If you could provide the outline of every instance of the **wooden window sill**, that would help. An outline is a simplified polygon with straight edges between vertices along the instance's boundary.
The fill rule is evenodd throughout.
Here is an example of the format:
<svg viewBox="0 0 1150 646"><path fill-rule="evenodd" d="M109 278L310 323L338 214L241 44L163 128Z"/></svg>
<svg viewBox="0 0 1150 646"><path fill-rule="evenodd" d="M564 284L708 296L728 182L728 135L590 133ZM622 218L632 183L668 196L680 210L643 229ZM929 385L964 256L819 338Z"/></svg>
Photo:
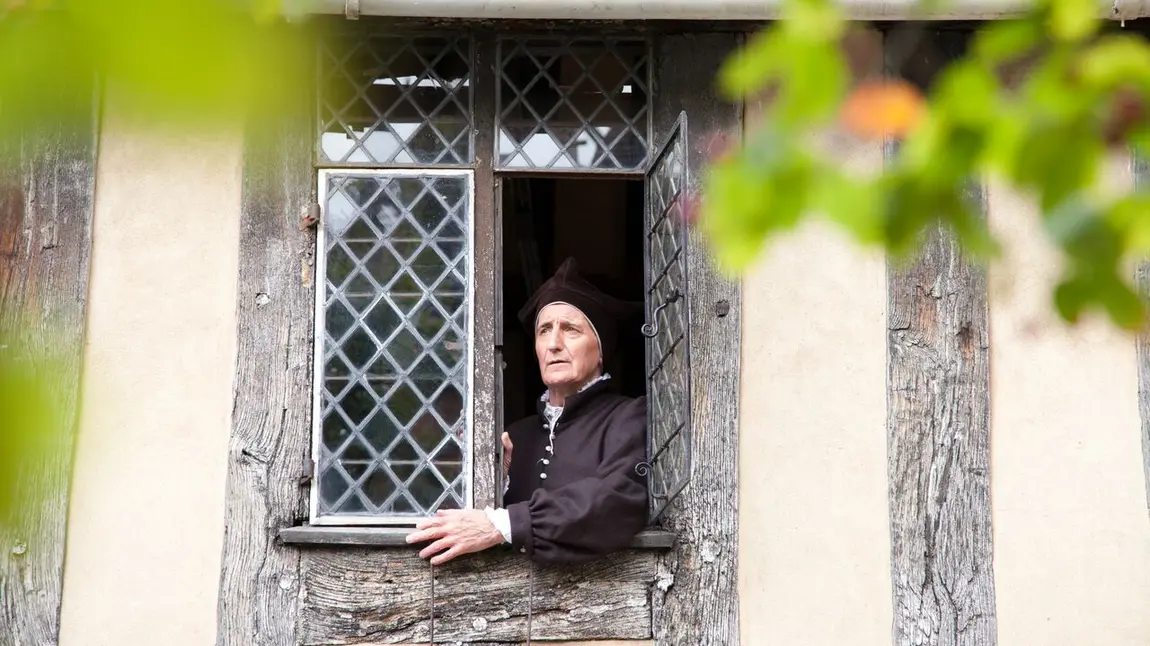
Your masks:
<svg viewBox="0 0 1150 646"><path fill-rule="evenodd" d="M320 526L303 525L302 526L283 528L278 532L282 543L305 546L348 546L371 547L396 547L409 546L405 539L414 529L407 527L376 527ZM630 547L634 549L669 549L675 543L675 536L672 532L656 529L647 529L640 532L633 540Z"/></svg>

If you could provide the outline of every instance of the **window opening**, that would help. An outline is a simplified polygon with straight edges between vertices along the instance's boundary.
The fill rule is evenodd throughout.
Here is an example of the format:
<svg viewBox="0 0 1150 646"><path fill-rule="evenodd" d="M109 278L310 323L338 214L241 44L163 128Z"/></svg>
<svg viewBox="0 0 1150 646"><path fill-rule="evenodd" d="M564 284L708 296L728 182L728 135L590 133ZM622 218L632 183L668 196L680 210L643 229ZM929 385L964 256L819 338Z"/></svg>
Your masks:
<svg viewBox="0 0 1150 646"><path fill-rule="evenodd" d="M440 36L373 35L356 32L339 32L339 37L321 42L319 54L319 135L316 152L321 164L374 165L462 165L473 161L472 94L472 40L466 37Z"/></svg>
<svg viewBox="0 0 1150 646"><path fill-rule="evenodd" d="M515 37L499 40L500 77L497 100L498 132L498 169L584 169L592 171L642 171L647 161L650 123L649 92L650 42L640 39L600 39Z"/></svg>
<svg viewBox="0 0 1150 646"><path fill-rule="evenodd" d="M324 208L323 225L318 233L316 347L313 456L317 463L317 480L312 490L312 523L407 522L442 509L471 505L470 412L472 408L470 341L472 334L472 172L460 170L392 170L326 170L319 173L319 196Z"/></svg>
<svg viewBox="0 0 1150 646"><path fill-rule="evenodd" d="M534 338L518 324L517 311L537 288L569 256L576 258L582 275L607 294L641 303L644 295L643 230L643 181L636 180L578 177L503 177L503 304L505 321L503 355L505 362L503 396L505 425L536 413L536 402L545 389L534 353ZM634 397L646 394L644 344L637 323L620 329L617 350L605 368L617 392Z"/></svg>

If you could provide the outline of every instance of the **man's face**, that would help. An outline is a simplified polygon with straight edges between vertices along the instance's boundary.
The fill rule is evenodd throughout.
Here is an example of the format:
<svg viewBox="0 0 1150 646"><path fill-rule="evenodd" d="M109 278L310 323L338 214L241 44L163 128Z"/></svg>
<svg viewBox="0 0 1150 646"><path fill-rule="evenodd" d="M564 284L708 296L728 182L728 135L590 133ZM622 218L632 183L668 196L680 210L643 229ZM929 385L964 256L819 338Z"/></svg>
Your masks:
<svg viewBox="0 0 1150 646"><path fill-rule="evenodd" d="M553 391L569 394L598 375L600 368L600 350L597 338L588 319L576 308L566 304L557 303L546 306L538 316L535 331L535 348L542 380Z"/></svg>

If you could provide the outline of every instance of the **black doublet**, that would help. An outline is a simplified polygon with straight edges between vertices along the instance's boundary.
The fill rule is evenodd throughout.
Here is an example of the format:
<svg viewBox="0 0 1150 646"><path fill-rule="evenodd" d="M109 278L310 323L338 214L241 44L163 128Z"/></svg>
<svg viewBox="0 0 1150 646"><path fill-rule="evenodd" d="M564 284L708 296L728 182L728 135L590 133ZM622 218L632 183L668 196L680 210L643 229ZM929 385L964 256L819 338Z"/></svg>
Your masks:
<svg viewBox="0 0 1150 646"><path fill-rule="evenodd" d="M538 402L538 413L507 427L514 448L509 473L509 487L503 500L510 518L512 546L537 563L583 563L626 547L647 522L647 484L639 466L646 461L646 397L629 398L611 392L604 380L568 398L554 431L554 445L550 442L548 425L543 415L544 403Z"/></svg>

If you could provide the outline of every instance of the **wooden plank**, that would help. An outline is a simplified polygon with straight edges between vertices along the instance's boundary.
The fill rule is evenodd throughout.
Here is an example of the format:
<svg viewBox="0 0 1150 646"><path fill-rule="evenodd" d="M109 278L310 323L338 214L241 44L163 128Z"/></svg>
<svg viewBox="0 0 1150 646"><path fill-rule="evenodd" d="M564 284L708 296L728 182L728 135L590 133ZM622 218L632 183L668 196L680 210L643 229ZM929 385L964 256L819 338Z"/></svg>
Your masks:
<svg viewBox="0 0 1150 646"><path fill-rule="evenodd" d="M1143 329L1136 339L1139 387L1138 387L1144 474L1148 512L1150 512L1150 327ZM1150 164L1142 156L1132 156L1134 182L1137 190L1144 190L1150 183ZM1150 297L1150 261L1144 261L1137 266L1135 278L1138 291L1145 297Z"/></svg>
<svg viewBox="0 0 1150 646"><path fill-rule="evenodd" d="M472 296L474 300L474 317L472 351L474 359L472 440L474 505L479 508L496 505L500 454L499 434L496 428L495 348L496 344L496 293L499 270L496 265L496 217L493 168L495 120L495 89L497 85L495 36L493 32L481 32L475 39L476 51L473 88L475 140L474 264Z"/></svg>
<svg viewBox="0 0 1150 646"><path fill-rule="evenodd" d="M950 234L940 229L929 234L917 259L903 267L888 265L888 461L895 644L989 646L996 643L996 629L990 500L989 373L989 344L987 282L984 271L964 259ZM899 38L887 37L887 70L900 70L911 81L928 87L939 69L964 51L967 34L960 32L932 32L915 40L917 49L898 49ZM980 186L972 184L968 198L985 213L985 196ZM900 51L897 62L891 59L894 50Z"/></svg>
<svg viewBox="0 0 1150 646"><path fill-rule="evenodd" d="M16 520L0 519L0 644L55 644L58 640L71 468L77 415L90 266L98 128L98 107L95 87L90 87L90 102L76 106L76 118L38 122L17 135L5 132L0 145L0 324L6 345L0 346L0 361L47 366L39 376L47 380L48 394L55 407L51 421L56 426L48 451L23 466L15 477ZM83 97L83 88L68 97Z"/></svg>
<svg viewBox="0 0 1150 646"><path fill-rule="evenodd" d="M309 551L303 573L303 603L300 644L419 643L429 639L429 617L433 592L430 566L411 550L351 549ZM655 554L648 552L624 552L587 565L572 567L535 567L532 627L533 640L589 639L642 639L651 637L650 587L655 577ZM525 637L531 565L514 552L499 550L470 555L436 568L434 591L436 642L516 641Z"/></svg>
<svg viewBox="0 0 1150 646"><path fill-rule="evenodd" d="M962 259L951 237L939 231L931 235L917 261L909 268L888 270L888 458L895 644L943 644L988 646L996 643L996 632L989 480L989 347L985 274Z"/></svg>
<svg viewBox="0 0 1150 646"><path fill-rule="evenodd" d="M674 550L659 559L657 587L653 593L654 635L659 645L738 645L737 537L738 533L738 431L740 343L740 285L723 278L713 266L704 243L696 233L690 240L687 259L690 320L693 453L692 481L667 512L663 524L679 538ZM655 141L665 140L681 110L687 111L689 164L694 189L700 185L709 139L717 133L737 134L741 126L742 106L721 101L709 87L727 54L739 46L743 35L735 33L669 35L656 40L654 96Z"/></svg>
<svg viewBox="0 0 1150 646"><path fill-rule="evenodd" d="M410 528L392 527L368 527L301 526L286 528L279 531L280 540L286 544L321 546L343 545L358 546L403 547L408 545L405 539L414 530ZM632 540L631 547L635 549L659 549L672 547L675 540L674 534L659 530L649 529L641 532Z"/></svg>
<svg viewBox="0 0 1150 646"><path fill-rule="evenodd" d="M310 454L315 231L300 229L301 219L315 199L315 177L312 166L313 134L307 80L311 77L306 69L299 76L299 100L283 102L279 114L262 113L251 121L245 136L237 314L237 364L232 436L229 450L221 578L218 605L217 644L287 645L295 642L300 554L275 541L277 529L293 525L306 518L307 488L299 482Z"/></svg>

